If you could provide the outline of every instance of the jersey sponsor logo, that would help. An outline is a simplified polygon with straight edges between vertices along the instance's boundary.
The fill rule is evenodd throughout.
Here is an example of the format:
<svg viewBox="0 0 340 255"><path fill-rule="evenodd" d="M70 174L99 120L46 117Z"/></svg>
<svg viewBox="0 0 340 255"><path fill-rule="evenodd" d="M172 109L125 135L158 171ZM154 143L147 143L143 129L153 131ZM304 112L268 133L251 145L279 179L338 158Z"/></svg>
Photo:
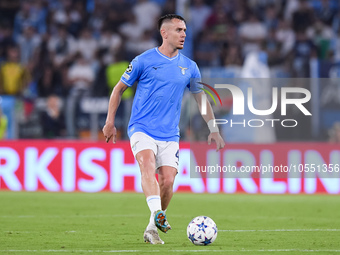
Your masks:
<svg viewBox="0 0 340 255"><path fill-rule="evenodd" d="M126 80L129 80L130 79L130 75L129 75L126 73L124 73L123 76Z"/></svg>
<svg viewBox="0 0 340 255"><path fill-rule="evenodd" d="M131 63L130 63L127 69L126 68L126 73L130 73L132 71L133 67Z"/></svg>
<svg viewBox="0 0 340 255"><path fill-rule="evenodd" d="M184 76L185 74L185 70L189 69L184 67L178 66L181 70L181 72Z"/></svg>

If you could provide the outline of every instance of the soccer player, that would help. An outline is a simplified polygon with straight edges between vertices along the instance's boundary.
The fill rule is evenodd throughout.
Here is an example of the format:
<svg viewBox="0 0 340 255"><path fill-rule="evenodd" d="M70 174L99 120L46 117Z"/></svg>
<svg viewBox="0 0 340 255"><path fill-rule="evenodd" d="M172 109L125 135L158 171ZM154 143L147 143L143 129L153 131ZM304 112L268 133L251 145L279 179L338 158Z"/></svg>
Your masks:
<svg viewBox="0 0 340 255"><path fill-rule="evenodd" d="M182 97L185 89L189 88L201 109L201 98L204 92L200 88L200 84L196 81L201 79L199 70L195 62L181 54L178 50L183 49L186 33L186 22L180 15L169 14L159 18L158 25L163 41L161 46L149 50L136 57L132 61L113 90L110 98L106 123L102 130L107 142L112 138L114 144L116 140L116 129L114 123L115 115L124 91L138 81L137 89L134 98L128 129L132 151L140 167L142 187L149 208L151 212L149 223L144 233L144 241L153 244L164 244L157 233L157 228L166 233L171 228L166 218L166 210L173 195L173 184L177 172L179 156L179 122ZM217 127L213 125L214 116L210 103L206 102L206 114L202 115L207 123L211 133L208 137L209 144L212 139L216 142L217 150L223 148L225 144ZM158 183L155 175L156 171L158 175Z"/></svg>

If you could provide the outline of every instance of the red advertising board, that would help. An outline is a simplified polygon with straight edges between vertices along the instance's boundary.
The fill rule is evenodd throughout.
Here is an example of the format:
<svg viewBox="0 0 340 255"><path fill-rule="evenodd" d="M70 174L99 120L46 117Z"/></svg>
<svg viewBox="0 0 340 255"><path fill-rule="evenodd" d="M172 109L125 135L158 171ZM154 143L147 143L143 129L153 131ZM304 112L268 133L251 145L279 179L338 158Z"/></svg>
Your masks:
<svg viewBox="0 0 340 255"><path fill-rule="evenodd" d="M250 193L290 194L301 193L313 194L319 193L340 194L340 187L339 169L340 159L340 151L339 146L325 143L280 143L264 145L246 144L227 144L224 150L216 153L213 146L209 147L198 143L194 144L180 143L180 163L174 186L175 191L183 191L199 193L207 192L212 193L222 192L227 193L243 192ZM131 152L129 142L120 142L116 144L99 142L53 141L41 140L20 140L16 141L0 141L0 190L25 191L36 191L71 192L75 191L88 192L97 192L102 191L121 192L128 191L141 192L139 168ZM259 178L252 170L259 169L266 172L265 178ZM280 168L286 170L284 178L274 170ZM190 163L192 165L191 170L197 172L190 177ZM208 169L203 167L208 165L215 167ZM235 169L243 175L235 174Z"/></svg>

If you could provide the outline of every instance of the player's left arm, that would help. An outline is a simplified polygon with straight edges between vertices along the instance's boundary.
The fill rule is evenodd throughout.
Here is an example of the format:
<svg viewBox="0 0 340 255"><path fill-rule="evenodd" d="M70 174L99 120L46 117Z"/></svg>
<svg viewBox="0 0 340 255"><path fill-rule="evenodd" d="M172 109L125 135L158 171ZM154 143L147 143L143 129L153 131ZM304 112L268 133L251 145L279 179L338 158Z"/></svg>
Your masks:
<svg viewBox="0 0 340 255"><path fill-rule="evenodd" d="M217 148L216 152L217 151L221 149L225 146L225 144L224 140L221 136L218 128L214 121L215 117L210 103L208 100L203 100L207 103L206 108L207 109L206 114L202 115L203 118L209 127L210 133L208 137L208 144L211 144L211 140L215 140ZM201 109L202 107L202 95L206 92L202 92L194 94L193 95L198 105L200 112L202 113Z"/></svg>

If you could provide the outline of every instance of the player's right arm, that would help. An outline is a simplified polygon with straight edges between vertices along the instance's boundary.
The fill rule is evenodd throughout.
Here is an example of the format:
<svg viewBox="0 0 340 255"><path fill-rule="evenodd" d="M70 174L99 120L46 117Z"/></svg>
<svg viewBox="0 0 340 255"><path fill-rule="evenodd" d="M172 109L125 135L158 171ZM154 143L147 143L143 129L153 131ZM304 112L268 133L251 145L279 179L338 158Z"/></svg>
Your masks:
<svg viewBox="0 0 340 255"><path fill-rule="evenodd" d="M103 133L105 138L106 138L106 142L109 142L110 139L113 138L113 143L116 143L116 132L117 132L114 124L115 118L116 113L121 100L122 93L129 87L126 85L120 80L114 88L112 92L110 97L106 122L102 130Z"/></svg>
<svg viewBox="0 0 340 255"><path fill-rule="evenodd" d="M118 107L120 103L122 94L127 88L133 86L134 82L138 80L143 70L143 61L141 61L139 55L133 59L117 84L114 88L110 97L107 117L105 125L102 130L107 142L113 137L113 143L117 142L116 141L116 129L114 125L115 117Z"/></svg>

